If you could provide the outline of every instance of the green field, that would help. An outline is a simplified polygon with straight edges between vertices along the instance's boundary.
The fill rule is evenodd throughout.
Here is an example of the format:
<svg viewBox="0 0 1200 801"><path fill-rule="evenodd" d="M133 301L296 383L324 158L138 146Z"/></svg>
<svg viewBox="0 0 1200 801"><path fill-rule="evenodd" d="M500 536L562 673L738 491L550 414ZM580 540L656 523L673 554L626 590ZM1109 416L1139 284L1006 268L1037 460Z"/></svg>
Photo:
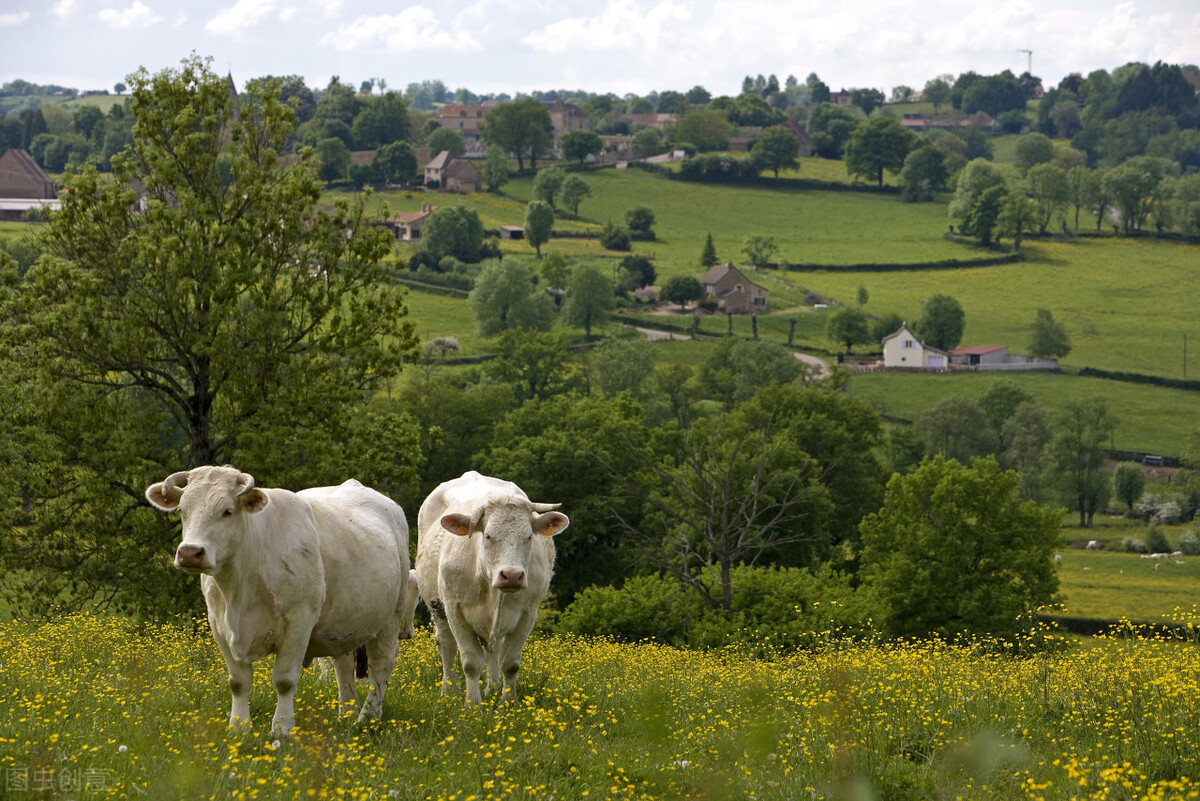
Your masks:
<svg viewBox="0 0 1200 801"><path fill-rule="evenodd" d="M1128 619L1132 621L1159 623L1175 619L1177 608L1191 614L1200 600L1200 557L1178 557L1159 560L1143 558L1139 555L1110 550L1090 551L1078 548L1067 548L1060 551L1064 561L1059 565L1060 591L1064 599L1062 613L1068 616L1105 620ZM1106 543L1108 548L1120 548L1118 541ZM1078 530L1072 533L1087 536L1088 532ZM1178 536L1171 536L1174 545Z"/></svg>
<svg viewBox="0 0 1200 801"><path fill-rule="evenodd" d="M1045 372L1011 373L988 372L937 374L880 372L854 375L850 380L849 391L861 397L884 415L915 421L925 409L952 395L963 395L977 399L998 382L1011 381L1034 397L1036 402L1052 410L1067 400L1079 400L1097 395L1107 398L1110 408L1120 421L1109 444L1112 449L1178 455L1182 437L1200 424L1200 394L1139 384Z"/></svg>

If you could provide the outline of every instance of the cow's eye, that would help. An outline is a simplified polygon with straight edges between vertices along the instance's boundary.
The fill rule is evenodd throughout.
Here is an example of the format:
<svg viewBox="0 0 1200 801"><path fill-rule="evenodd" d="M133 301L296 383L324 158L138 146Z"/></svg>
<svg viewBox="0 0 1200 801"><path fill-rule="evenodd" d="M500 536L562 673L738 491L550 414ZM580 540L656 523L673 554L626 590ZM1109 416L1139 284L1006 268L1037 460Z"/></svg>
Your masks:
<svg viewBox="0 0 1200 801"><path fill-rule="evenodd" d="M223 518L227 518L232 516L233 512L229 509L226 509L222 512L221 517Z"/></svg>
<svg viewBox="0 0 1200 801"><path fill-rule="evenodd" d="M486 541L491 542L493 539L491 535L486 533L484 535Z"/></svg>

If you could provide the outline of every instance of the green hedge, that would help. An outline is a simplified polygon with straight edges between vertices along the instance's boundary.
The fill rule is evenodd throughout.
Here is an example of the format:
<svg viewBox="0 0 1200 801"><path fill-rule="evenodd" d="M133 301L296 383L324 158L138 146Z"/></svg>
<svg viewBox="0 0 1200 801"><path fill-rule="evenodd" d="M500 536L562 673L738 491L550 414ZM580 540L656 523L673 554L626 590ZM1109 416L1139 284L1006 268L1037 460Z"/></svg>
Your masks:
<svg viewBox="0 0 1200 801"><path fill-rule="evenodd" d="M815 573L796 568L737 566L731 571L732 607L728 613L708 606L695 591L684 587L675 578L659 575L628 578L622 587L592 587L584 590L560 615L555 628L559 632L635 641L650 639L676 646L699 648L737 647L767 658L798 648L811 648L836 639L870 636L873 630L872 619L880 618L878 606L867 593L852 589L849 578L825 566ZM715 566L705 569L705 581L719 593L719 573Z"/></svg>
<svg viewBox="0 0 1200 801"><path fill-rule="evenodd" d="M947 259L933 262L899 263L871 263L849 264L793 264L771 265L787 271L809 272L815 271L850 272L890 272L919 271L945 269L957 269L994 266L1017 263L1026 260L1023 251L999 256L992 256L980 259Z"/></svg>
<svg viewBox="0 0 1200 801"><path fill-rule="evenodd" d="M1078 370L1079 376L1095 377L1118 381L1145 384L1189 391L1200 391L1200 380L1177 379L1158 376L1116 371L1110 371L1097 368L1085 367Z"/></svg>

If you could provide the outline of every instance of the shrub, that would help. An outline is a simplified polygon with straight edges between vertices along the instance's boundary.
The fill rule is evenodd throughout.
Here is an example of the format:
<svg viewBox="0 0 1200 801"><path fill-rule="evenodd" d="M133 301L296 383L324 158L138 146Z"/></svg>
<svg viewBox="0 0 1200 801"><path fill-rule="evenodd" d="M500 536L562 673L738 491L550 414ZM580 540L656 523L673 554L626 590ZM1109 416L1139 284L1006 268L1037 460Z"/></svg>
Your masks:
<svg viewBox="0 0 1200 801"><path fill-rule="evenodd" d="M1141 497L1134 506L1134 514L1141 519L1148 521L1152 519L1157 512L1159 507L1159 501L1156 495L1146 492Z"/></svg>
<svg viewBox="0 0 1200 801"><path fill-rule="evenodd" d="M631 239L629 230L623 226L616 225L610 222L605 227L600 235L599 239L600 243L605 249L617 251L626 251L630 250L631 244Z"/></svg>
<svg viewBox="0 0 1200 801"><path fill-rule="evenodd" d="M1145 539L1145 547L1148 552L1153 553L1162 553L1171 551L1169 540L1165 531L1157 526L1151 525L1147 531Z"/></svg>
<svg viewBox="0 0 1200 801"><path fill-rule="evenodd" d="M1153 522L1157 524L1166 525L1170 525L1178 523L1182 518L1182 511L1179 504L1174 501L1167 501L1160 504L1153 517Z"/></svg>
<svg viewBox="0 0 1200 801"><path fill-rule="evenodd" d="M1147 553L1147 547L1142 540L1132 536L1128 536L1122 539L1122 550L1131 553Z"/></svg>
<svg viewBox="0 0 1200 801"><path fill-rule="evenodd" d="M1181 535L1179 541L1179 549L1183 554L1191 556L1200 555L1200 538L1198 538L1196 532L1192 529L1187 529Z"/></svg>
<svg viewBox="0 0 1200 801"><path fill-rule="evenodd" d="M871 619L878 616L870 595L852 590L848 578L825 567L814 573L795 568L738 566L732 570L732 607L728 613L707 606L698 593L668 576L641 576L628 579L622 587L592 587L583 591L559 617L558 633L571 633L631 640L651 639L673 645L700 648L717 648L730 645L747 646L764 656L778 649L811 648L835 636L865 636L871 632ZM708 568L706 577L711 585L720 586L716 568Z"/></svg>

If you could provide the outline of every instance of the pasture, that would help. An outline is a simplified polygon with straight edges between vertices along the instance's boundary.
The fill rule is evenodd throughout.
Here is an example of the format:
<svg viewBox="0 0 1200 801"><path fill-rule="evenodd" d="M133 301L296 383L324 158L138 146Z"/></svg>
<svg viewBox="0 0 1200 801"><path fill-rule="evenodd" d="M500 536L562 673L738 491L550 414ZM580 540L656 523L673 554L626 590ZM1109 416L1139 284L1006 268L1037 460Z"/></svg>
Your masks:
<svg viewBox="0 0 1200 801"><path fill-rule="evenodd" d="M978 399L991 387L1000 382L1012 381L1047 409L1054 409L1065 400L1078 401L1095 395L1107 398L1111 410L1120 420L1108 445L1112 449L1178 455L1183 435L1195 428L1200 410L1200 397L1194 392L1050 372L1006 373L989 372L930 374L879 372L852 376L848 386L850 392L862 398L883 414L916 422L923 411L949 396L962 395Z"/></svg>
<svg viewBox="0 0 1200 801"><path fill-rule="evenodd" d="M338 714L333 681L305 670L297 696L298 726L288 738L267 732L273 699L267 662L259 663L251 703L256 729L245 734L227 728L228 693L220 658L202 622L139 627L123 619L83 614L46 624L0 623L0 703L5 723L0 752L7 797L462 799L506 798L765 799L828 798L1185 798L1200 790L1200 651L1191 643L1107 639L1015 657L989 649L921 643L838 643L764 663L731 652L705 653L554 637L535 637L526 649L520 702L465 708L459 693L440 698L436 650L427 631L404 643L381 723L359 730Z"/></svg>
<svg viewBox="0 0 1200 801"><path fill-rule="evenodd" d="M1135 622L1162 623L1177 619L1179 610L1189 613L1193 612L1200 597L1200 557L1180 557L1157 560L1119 551L1119 537L1107 544L1108 550L1094 551L1072 548L1062 549L1063 560L1059 567L1060 591L1064 598L1062 615L1101 620L1127 619ZM1171 534L1173 548L1178 534ZM1081 532L1084 537L1097 532Z"/></svg>

